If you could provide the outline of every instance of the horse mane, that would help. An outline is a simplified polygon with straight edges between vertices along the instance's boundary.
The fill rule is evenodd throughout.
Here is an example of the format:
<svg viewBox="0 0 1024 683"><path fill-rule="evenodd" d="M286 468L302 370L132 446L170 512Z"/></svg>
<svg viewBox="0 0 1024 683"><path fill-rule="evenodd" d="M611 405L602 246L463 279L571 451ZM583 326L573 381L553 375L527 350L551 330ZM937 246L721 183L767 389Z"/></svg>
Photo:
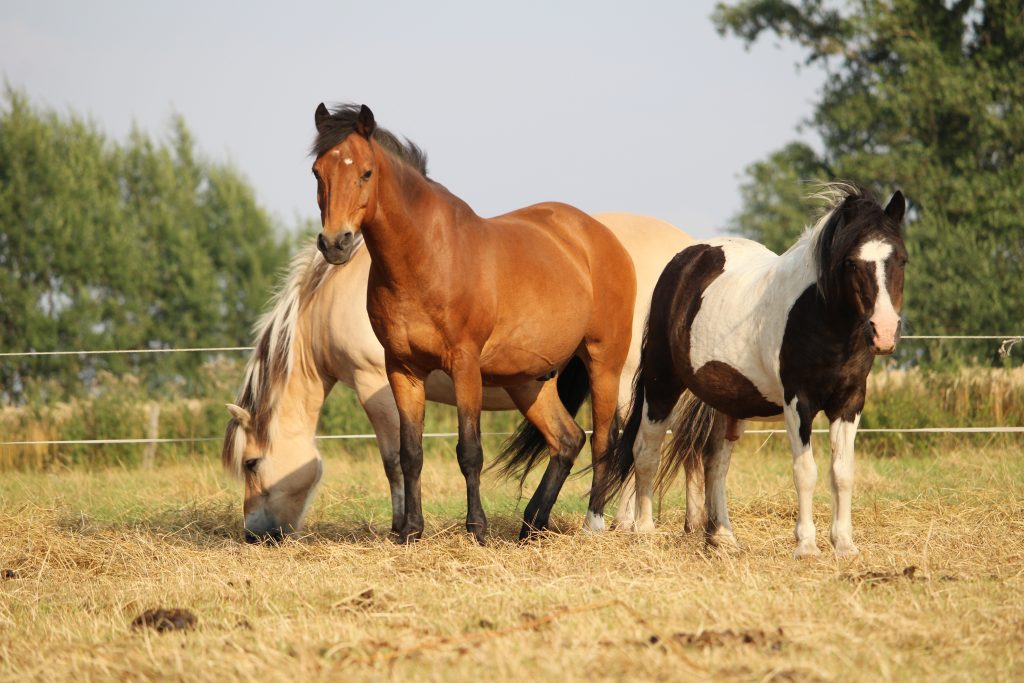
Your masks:
<svg viewBox="0 0 1024 683"><path fill-rule="evenodd" d="M845 262L859 245L872 236L900 238L899 225L887 216L884 209L870 190L851 182L839 181L823 185L810 197L825 202L825 212L808 233L815 270L818 292L825 302L834 301L839 296L840 278Z"/></svg>
<svg viewBox="0 0 1024 683"><path fill-rule="evenodd" d="M310 149L310 154L315 157L319 157L344 140L354 132L361 105L350 103L342 103L333 105L330 111L330 116L319 125L317 135ZM373 133L373 139L386 151L418 170L422 176L427 177L427 156L424 150L407 138L403 141L389 131L378 126Z"/></svg>
<svg viewBox="0 0 1024 683"><path fill-rule="evenodd" d="M284 283L273 295L269 308L258 320L253 328L255 347L248 361L236 404L248 411L251 417L250 430L259 444L269 443L271 420L281 388L287 382L292 370L293 356L292 349L300 311L324 281L333 266L324 260L317 248L315 242L311 241L298 251L289 264ZM221 460L227 470L240 474L245 440L236 438L240 424L232 418L227 427Z"/></svg>

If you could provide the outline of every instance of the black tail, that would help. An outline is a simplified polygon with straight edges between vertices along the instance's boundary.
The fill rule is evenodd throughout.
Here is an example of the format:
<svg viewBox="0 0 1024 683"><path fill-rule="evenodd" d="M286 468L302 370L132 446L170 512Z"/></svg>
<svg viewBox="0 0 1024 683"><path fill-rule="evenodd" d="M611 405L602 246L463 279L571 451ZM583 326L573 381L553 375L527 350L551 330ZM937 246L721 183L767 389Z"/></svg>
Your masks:
<svg viewBox="0 0 1024 683"><path fill-rule="evenodd" d="M512 436L504 443L502 452L488 468L497 468L501 477L518 477L521 486L530 471L544 456L548 455L548 446L545 438L533 424L524 419ZM582 360L574 356L557 377L557 386L559 397L568 412L575 417L584 401L590 393L590 384L588 372Z"/></svg>
<svg viewBox="0 0 1024 683"><path fill-rule="evenodd" d="M640 364L634 376L631 407L621 434L614 429L605 456L607 466L604 481L599 482L595 481L594 486L600 499L607 500L617 494L630 476L634 465L633 446L642 420L645 395L643 380L644 362L644 355L642 350Z"/></svg>

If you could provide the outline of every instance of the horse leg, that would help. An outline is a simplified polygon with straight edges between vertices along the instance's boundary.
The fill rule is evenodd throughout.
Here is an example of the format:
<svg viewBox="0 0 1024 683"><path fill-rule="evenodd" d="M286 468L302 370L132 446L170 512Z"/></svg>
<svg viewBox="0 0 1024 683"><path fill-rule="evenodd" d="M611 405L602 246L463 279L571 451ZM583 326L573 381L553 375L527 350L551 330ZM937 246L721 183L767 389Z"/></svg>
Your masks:
<svg viewBox="0 0 1024 683"><path fill-rule="evenodd" d="M575 459L586 440L585 434L565 408L558 395L556 382L550 381L545 383L540 392L527 391L520 387L507 387L506 391L519 410L543 435L552 454L542 479L524 512L524 521L519 538L523 540L547 528L551 509L563 484L570 472Z"/></svg>
<svg viewBox="0 0 1024 683"><path fill-rule="evenodd" d="M592 531L599 532L604 530L603 512L606 503L601 485L607 475L608 462L606 456L617 411L620 368L616 369L592 360L590 367L591 396L593 429L591 437L591 446L593 469L593 480L585 527Z"/></svg>
<svg viewBox="0 0 1024 683"><path fill-rule="evenodd" d="M480 477L483 465L483 454L480 438L480 415L482 403L482 379L478 360L467 355L462 355L452 365L451 374L454 385L458 416L459 438L456 450L460 469L466 481L467 495L467 516L466 527L480 545L484 545L487 525L487 521L480 498Z"/></svg>
<svg viewBox="0 0 1024 683"><path fill-rule="evenodd" d="M631 473L623 486L619 498L618 506L614 522L614 528L621 529L632 529L635 520L636 504L636 493L635 476Z"/></svg>
<svg viewBox="0 0 1024 683"><path fill-rule="evenodd" d="M684 531L689 534L706 528L707 518L705 511L705 480L703 466L692 466L686 462L685 476L686 484L686 516L684 524Z"/></svg>
<svg viewBox="0 0 1024 683"><path fill-rule="evenodd" d="M705 540L708 546L726 549L738 549L739 545L735 538L728 515L726 493L726 480L733 448L744 428L744 423L719 413L705 452L704 463L705 506L707 518L705 529Z"/></svg>
<svg viewBox="0 0 1024 683"><path fill-rule="evenodd" d="M404 544L418 540L422 535L424 524L420 486L420 479L423 462L422 440L425 405L425 391L424 378L411 374L407 370L393 367L389 362L388 375L390 384L398 410L400 426L400 458L404 487L404 519L397 540Z"/></svg>
<svg viewBox="0 0 1024 683"><path fill-rule="evenodd" d="M820 555L820 551L816 545L816 532L812 514L813 493L817 478L817 467L813 457L810 440L812 415L808 405L795 396L784 408L784 417L793 457L793 467L794 479L798 500L798 517L794 532L797 546L794 552L794 559Z"/></svg>
<svg viewBox="0 0 1024 683"><path fill-rule="evenodd" d="M358 397L373 427L390 489L392 512L391 532L397 534L401 529L405 514L404 499L404 486L400 456L400 423L398 410L387 379L377 373L357 374L354 383Z"/></svg>
<svg viewBox="0 0 1024 683"><path fill-rule="evenodd" d="M830 422L830 437L832 453L831 470L831 484L833 503L833 517L830 538L837 557L852 557L858 555L859 551L853 541L852 518L852 497L854 477L854 441L860 418L860 413L856 413L852 421L846 421L840 418Z"/></svg>

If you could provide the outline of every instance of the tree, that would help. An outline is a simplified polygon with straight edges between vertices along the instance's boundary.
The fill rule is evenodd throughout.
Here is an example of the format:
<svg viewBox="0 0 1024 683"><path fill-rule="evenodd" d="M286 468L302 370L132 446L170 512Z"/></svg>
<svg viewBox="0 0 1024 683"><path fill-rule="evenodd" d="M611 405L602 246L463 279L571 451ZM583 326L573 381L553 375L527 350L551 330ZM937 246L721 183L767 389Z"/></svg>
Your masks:
<svg viewBox="0 0 1024 683"><path fill-rule="evenodd" d="M755 239L793 241L808 220L788 223L797 213L807 213L798 200L793 179L827 180L839 177L871 186L882 196L901 186L912 203L907 232L910 265L907 278L906 314L915 331L922 333L1000 334L1018 332L1024 318L1024 208L1021 189L1024 185L1024 12L1019 0L936 2L932 0L872 0L840 5L819 0L747 0L718 6L712 18L720 33L737 35L749 45L766 32L797 43L807 51L806 65L824 68L828 77L808 126L820 135L824 148L820 157L804 146L791 145L747 169L743 190L744 208L733 220L732 229Z"/></svg>
<svg viewBox="0 0 1024 683"><path fill-rule="evenodd" d="M111 142L93 124L76 117L33 109L26 96L8 85L0 112L0 351L171 347L247 344L251 323L271 293L274 272L286 262L289 241L258 204L248 183L234 168L199 160L191 134L180 116L172 122L169 144L158 144L136 129L122 145ZM17 398L27 380L52 379L62 394L75 394L84 380L103 368L120 372L139 360L117 356L93 356L85 358L21 358L0 360L0 397ZM184 354L146 360L147 379L153 383L190 376L202 358Z"/></svg>

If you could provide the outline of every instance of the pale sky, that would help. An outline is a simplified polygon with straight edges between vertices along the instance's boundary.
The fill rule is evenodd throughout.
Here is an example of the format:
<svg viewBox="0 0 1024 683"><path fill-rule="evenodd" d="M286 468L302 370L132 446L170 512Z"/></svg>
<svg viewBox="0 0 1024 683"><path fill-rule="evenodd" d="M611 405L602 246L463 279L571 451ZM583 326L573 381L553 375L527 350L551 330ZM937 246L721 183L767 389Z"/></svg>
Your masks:
<svg viewBox="0 0 1024 683"><path fill-rule="evenodd" d="M133 124L164 140L172 112L183 114L205 158L231 161L255 186L259 200L286 225L318 216L307 150L313 135L313 112L318 102L361 102L371 106L380 125L411 139L428 152L430 174L486 217L545 200L565 201L588 211L628 211L658 216L698 236L712 236L739 207L739 176L745 166L798 137L817 143L795 129L810 113L824 76L815 69L796 69L801 53L763 41L747 52L738 39L718 37L709 20L714 2L397 2L184 2L4 0L0 8L0 70L11 84L26 91L33 103L86 114L114 138L123 139Z"/></svg>

